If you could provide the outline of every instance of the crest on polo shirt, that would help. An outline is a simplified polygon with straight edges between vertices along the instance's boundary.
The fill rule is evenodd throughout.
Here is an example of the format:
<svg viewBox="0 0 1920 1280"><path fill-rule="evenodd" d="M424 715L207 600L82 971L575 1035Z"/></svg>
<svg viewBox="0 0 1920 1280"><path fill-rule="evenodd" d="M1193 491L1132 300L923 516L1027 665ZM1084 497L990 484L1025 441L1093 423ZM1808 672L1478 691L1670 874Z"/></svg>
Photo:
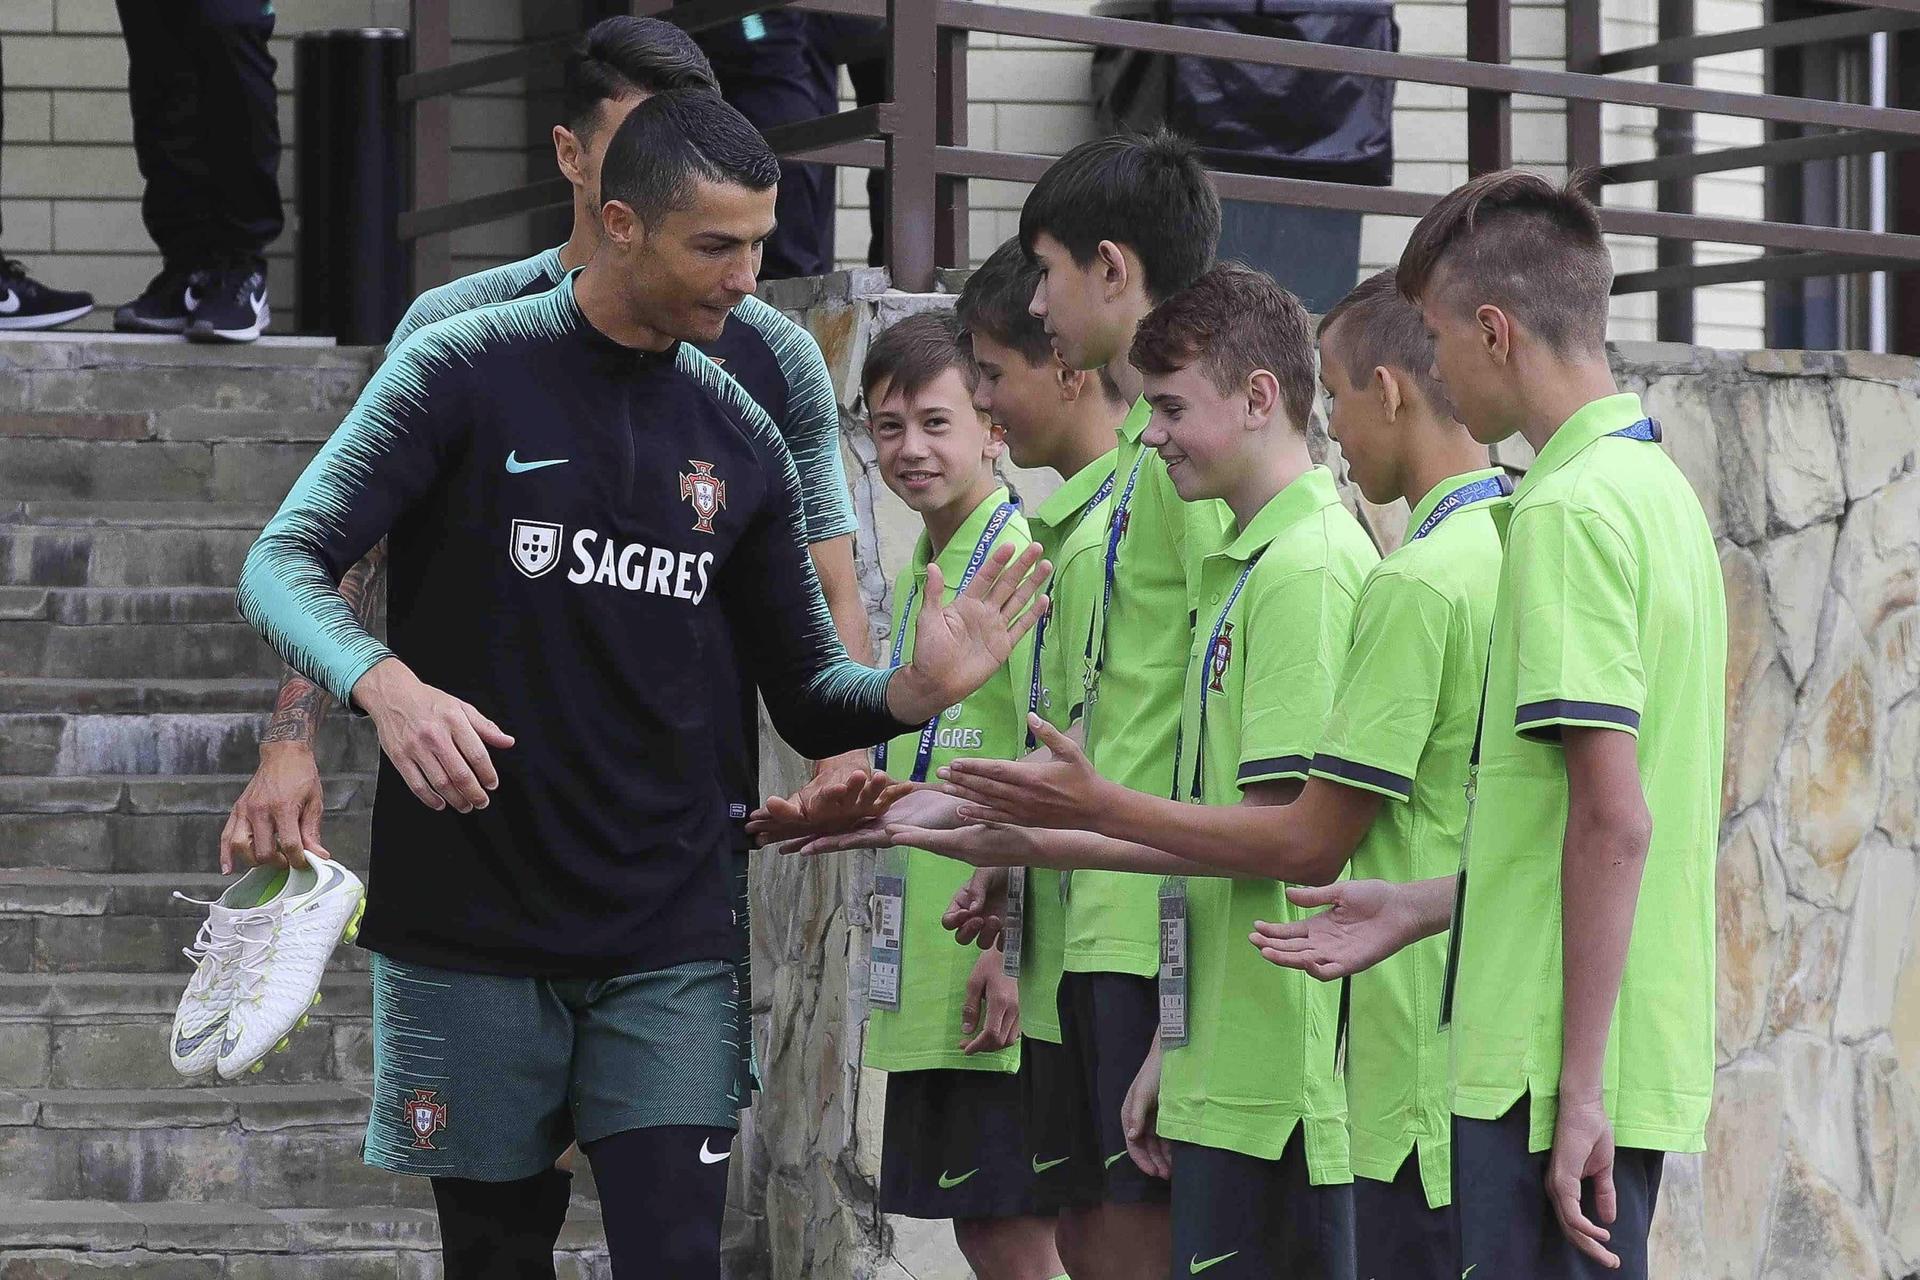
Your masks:
<svg viewBox="0 0 1920 1280"><path fill-rule="evenodd" d="M433 1135L446 1128L446 1106L437 1100L437 1091L428 1089L416 1089L412 1098L403 1101L402 1108L409 1127L414 1136L413 1146L418 1149L437 1150L431 1140Z"/></svg>
<svg viewBox="0 0 1920 1280"><path fill-rule="evenodd" d="M564 530L562 525L544 522L515 519L511 523L510 540L510 557L516 569L529 578L537 578L548 572L557 564Z"/></svg>
<svg viewBox="0 0 1920 1280"><path fill-rule="evenodd" d="M1223 682L1230 664L1233 644L1232 639L1233 623L1229 621L1222 628L1211 655L1209 663L1210 674L1209 687L1212 692L1225 693Z"/></svg>
<svg viewBox="0 0 1920 1280"><path fill-rule="evenodd" d="M713 463L689 459L689 466L693 468L692 473L679 473L679 493L682 500L689 502L696 516L694 531L710 534L714 533L713 520L726 504L726 483L713 474Z"/></svg>

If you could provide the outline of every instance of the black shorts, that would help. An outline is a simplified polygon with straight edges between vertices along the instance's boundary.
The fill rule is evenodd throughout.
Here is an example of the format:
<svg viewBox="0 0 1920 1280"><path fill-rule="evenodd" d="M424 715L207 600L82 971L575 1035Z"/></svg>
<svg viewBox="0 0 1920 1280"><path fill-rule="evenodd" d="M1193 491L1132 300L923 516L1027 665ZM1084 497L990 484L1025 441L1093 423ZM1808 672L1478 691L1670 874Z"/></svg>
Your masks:
<svg viewBox="0 0 1920 1280"><path fill-rule="evenodd" d="M1055 1073L1054 1090L1031 1112L1031 1141L1040 1163L1066 1156L1066 1163L1055 1167L1068 1176L1050 1185L1057 1205L1087 1207L1101 1203L1166 1203L1171 1195L1168 1183L1143 1173L1128 1155L1120 1113L1125 1097L1158 1032L1158 998L1155 980L1123 973L1063 973L1056 997L1062 1032L1061 1069Z"/></svg>
<svg viewBox="0 0 1920 1280"><path fill-rule="evenodd" d="M1645 1280L1648 1275L1648 1234L1655 1210L1664 1163L1664 1152L1622 1147L1615 1151L1616 1220L1610 1224L1608 1248L1620 1258L1621 1268L1613 1271L1588 1258L1566 1240L1544 1190L1549 1151L1529 1152L1531 1098L1524 1096L1502 1118L1492 1121L1453 1117L1453 1201L1461 1249L1457 1271L1473 1266L1475 1276L1524 1276L1534 1280ZM1594 1213L1590 1187L1583 1187L1582 1204L1590 1218Z"/></svg>
<svg viewBox="0 0 1920 1280"><path fill-rule="evenodd" d="M1011 1073L951 1069L932 1069L888 1073L878 1205L883 1211L922 1219L1010 1218L1034 1214L1033 1180L1023 1127L1019 1080Z"/></svg>
<svg viewBox="0 0 1920 1280"><path fill-rule="evenodd" d="M1458 1280L1462 1269L1455 1261L1459 1254L1456 1220L1451 1206L1429 1208L1417 1157L1410 1152L1391 1183L1356 1176L1353 1186L1357 1268L1358 1276L1398 1280Z"/></svg>
<svg viewBox="0 0 1920 1280"><path fill-rule="evenodd" d="M1019 1074L1028 1157L1033 1176L1033 1200L1036 1213L1051 1216L1064 1209L1091 1208L1100 1202L1099 1180L1080 1175L1090 1165L1057 1136L1062 1128L1058 1115L1077 1065L1061 1044L1023 1036Z"/></svg>
<svg viewBox="0 0 1920 1280"><path fill-rule="evenodd" d="M1207 1280L1355 1280L1353 1191L1352 1184L1310 1185L1302 1132L1297 1129L1276 1162L1218 1148L1173 1141L1172 1274L1207 1275Z"/></svg>

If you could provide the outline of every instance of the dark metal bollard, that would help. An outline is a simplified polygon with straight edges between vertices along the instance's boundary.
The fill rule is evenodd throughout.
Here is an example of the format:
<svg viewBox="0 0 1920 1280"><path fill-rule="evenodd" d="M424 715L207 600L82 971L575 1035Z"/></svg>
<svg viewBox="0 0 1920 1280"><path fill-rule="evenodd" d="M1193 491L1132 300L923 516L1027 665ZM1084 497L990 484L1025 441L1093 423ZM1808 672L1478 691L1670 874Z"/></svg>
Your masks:
<svg viewBox="0 0 1920 1280"><path fill-rule="evenodd" d="M386 27L308 32L295 40L298 326L301 332L333 335L341 344L384 345L408 304L408 265L396 224L404 203L408 169L404 115L396 95L397 80L410 63L410 41L407 32Z"/></svg>

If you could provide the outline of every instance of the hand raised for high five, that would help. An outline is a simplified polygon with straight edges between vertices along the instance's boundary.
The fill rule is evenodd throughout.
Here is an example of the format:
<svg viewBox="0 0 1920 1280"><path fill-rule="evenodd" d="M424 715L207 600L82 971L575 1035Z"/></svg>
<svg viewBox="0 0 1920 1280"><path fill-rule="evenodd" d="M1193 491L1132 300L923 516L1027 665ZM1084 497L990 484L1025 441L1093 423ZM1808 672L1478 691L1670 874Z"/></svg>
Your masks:
<svg viewBox="0 0 1920 1280"><path fill-rule="evenodd" d="M947 792L962 801L957 814L963 822L996 823L1039 828L1093 830L1113 786L1095 772L1081 747L1068 735L1052 727L1037 714L1029 713L1028 724L1038 743L1047 748L1048 756L1011 761L972 758L955 760L937 771Z"/></svg>
<svg viewBox="0 0 1920 1280"><path fill-rule="evenodd" d="M1049 599L1038 593L1052 569L1041 557L1043 549L1035 542L1016 555L1009 544L996 549L965 589L950 601L944 600L945 583L937 564L929 563L915 634L913 662L898 671L887 687L888 709L904 723L923 723L978 689L1006 663L1014 647L1049 609Z"/></svg>
<svg viewBox="0 0 1920 1280"><path fill-rule="evenodd" d="M767 837L762 843L771 845L777 853L809 856L860 849L885 848L897 843L892 833L895 826L906 825L944 830L958 822L954 815L959 803L951 797L928 787L910 788L877 816L866 819L837 833L814 835L805 833L785 838L784 843L772 844L778 837ZM749 831L755 828L750 820Z"/></svg>

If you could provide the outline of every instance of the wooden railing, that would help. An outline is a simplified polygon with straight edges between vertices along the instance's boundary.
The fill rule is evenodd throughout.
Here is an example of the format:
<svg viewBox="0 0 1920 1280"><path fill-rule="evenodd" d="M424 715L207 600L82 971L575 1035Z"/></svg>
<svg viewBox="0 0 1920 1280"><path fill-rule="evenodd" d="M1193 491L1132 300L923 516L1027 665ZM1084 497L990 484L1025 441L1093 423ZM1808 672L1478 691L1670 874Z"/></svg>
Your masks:
<svg viewBox="0 0 1920 1280"><path fill-rule="evenodd" d="M1920 0L1853 0L1858 9L1726 33L1694 34L1691 0L1660 0L1660 39L1649 45L1602 53L1600 0L1565 0L1566 71L1511 64L1511 0L1466 0L1468 58L1459 60L956 0L633 0L632 12L665 18L691 33L782 7L885 19L890 39L887 101L774 129L767 138L783 157L884 170L887 191L889 269L898 288L929 291L939 269L968 263L967 183L971 178L1032 182L1053 157L973 148L966 141L968 33L980 32L1450 86L1467 90L1468 168L1479 173L1513 163L1512 96L1519 94L1563 100L1569 166L1590 171L1608 231L1660 241L1657 269L1620 275L1615 293L1659 291L1662 337L1690 337L1692 289L1737 280L1779 280L1920 267L1920 235L1695 214L1692 183L1701 174L1745 167L1790 165L1920 147L1920 111L1700 87L1693 83L1694 60L1735 51L1771 49L1920 27ZM457 64L451 62L451 0L414 0L415 69L401 80L400 97L413 107L413 203L400 219L400 235L411 243L416 289L450 276L449 231L568 202L568 185L557 178L465 200L451 200L450 93L523 76L558 62L566 42L547 41ZM1233 199L1417 217L1437 199L1436 193L1216 171L1219 193ZM1653 159L1608 165L1602 152L1601 107L1605 102L1650 107L1659 112L1657 136L1673 146ZM1691 150L1695 114L1741 117L1828 131L1716 152ZM1656 181L1656 210L1605 206L1606 185ZM1772 252L1733 262L1696 266L1692 250L1698 241L1754 246ZM1618 79L1611 72L1658 67L1657 82Z"/></svg>

